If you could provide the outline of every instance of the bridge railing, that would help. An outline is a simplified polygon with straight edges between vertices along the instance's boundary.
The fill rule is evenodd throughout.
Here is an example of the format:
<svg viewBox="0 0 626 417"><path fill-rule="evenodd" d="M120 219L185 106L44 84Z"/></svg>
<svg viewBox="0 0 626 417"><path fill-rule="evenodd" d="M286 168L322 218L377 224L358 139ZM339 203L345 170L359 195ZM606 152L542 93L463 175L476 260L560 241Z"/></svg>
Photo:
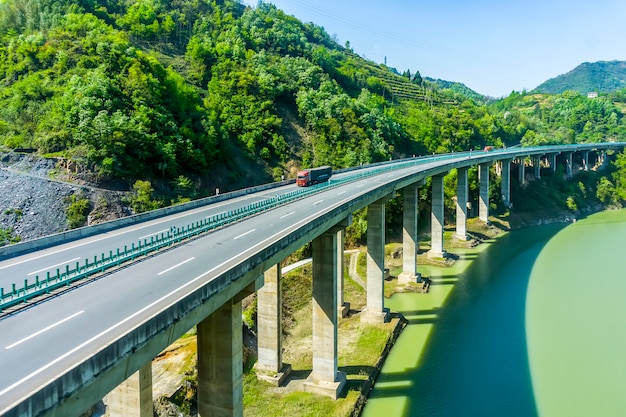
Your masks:
<svg viewBox="0 0 626 417"><path fill-rule="evenodd" d="M0 288L0 312L38 297L51 294L78 281L93 277L124 264L171 246L180 242L217 229L227 225L326 190L359 180L402 168L455 158L482 155L483 151L473 151L409 158L401 162L395 161L366 167L342 178L332 178L327 182L277 195L271 198L213 216L181 228L172 228L168 232L153 236L130 246L126 246L93 257L93 262L87 258L83 264L66 265L64 270L57 269L55 274L48 273L42 278L36 276L34 282L24 279L23 285L12 284L10 289ZM524 147L524 152L532 152L546 147ZM508 153L505 148L488 153Z"/></svg>
<svg viewBox="0 0 626 417"><path fill-rule="evenodd" d="M327 182L277 195L271 198L219 214L181 228L173 228L166 233L162 233L123 248L117 248L85 260L83 264L66 265L64 269L57 269L55 273L47 272L45 277L36 276L34 280L24 279L22 286L15 283L8 289L0 287L0 312L20 304L26 303L37 297L49 295L59 291L78 281L93 277L124 264L171 246L182 241L214 230L294 201L351 182L385 173L403 166L413 166L430 162L458 157L458 154L441 154L425 157L411 158L399 163L378 166L368 169L362 169L342 178L332 178Z"/></svg>

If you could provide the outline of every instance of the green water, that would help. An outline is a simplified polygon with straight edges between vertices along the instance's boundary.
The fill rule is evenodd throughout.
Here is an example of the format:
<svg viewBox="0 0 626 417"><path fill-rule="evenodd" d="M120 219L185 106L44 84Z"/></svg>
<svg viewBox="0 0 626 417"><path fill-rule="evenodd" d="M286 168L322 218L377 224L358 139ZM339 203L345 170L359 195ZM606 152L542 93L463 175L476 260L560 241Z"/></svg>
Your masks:
<svg viewBox="0 0 626 417"><path fill-rule="evenodd" d="M386 306L405 315L409 323L386 361L362 415L366 417L390 416L518 416L523 417L626 416L626 209L596 214L573 224L544 226L510 233L494 242L472 250L454 250L462 258L450 269L420 266L420 271L434 280L429 294L398 294L386 301Z"/></svg>

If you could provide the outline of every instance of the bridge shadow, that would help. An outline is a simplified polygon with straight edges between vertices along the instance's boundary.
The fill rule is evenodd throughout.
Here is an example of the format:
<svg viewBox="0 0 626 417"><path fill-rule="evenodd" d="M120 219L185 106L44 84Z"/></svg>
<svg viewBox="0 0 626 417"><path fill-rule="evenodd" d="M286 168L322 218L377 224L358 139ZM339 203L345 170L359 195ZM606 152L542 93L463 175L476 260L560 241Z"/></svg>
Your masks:
<svg viewBox="0 0 626 417"><path fill-rule="evenodd" d="M461 262L471 260L471 264L457 275L446 273L445 267L437 270L443 274L433 279L432 294L396 294L385 304L408 319L408 325L392 350L368 400L364 416L392 414L396 416L487 416L504 415L516 417L538 417L532 385L527 349L525 322L526 302L526 290L534 262L547 242L566 225L549 225L507 234L484 250L474 259L461 257ZM429 306L427 297L435 296L438 284L453 287L439 306ZM406 297L414 297L414 304L409 304Z"/></svg>

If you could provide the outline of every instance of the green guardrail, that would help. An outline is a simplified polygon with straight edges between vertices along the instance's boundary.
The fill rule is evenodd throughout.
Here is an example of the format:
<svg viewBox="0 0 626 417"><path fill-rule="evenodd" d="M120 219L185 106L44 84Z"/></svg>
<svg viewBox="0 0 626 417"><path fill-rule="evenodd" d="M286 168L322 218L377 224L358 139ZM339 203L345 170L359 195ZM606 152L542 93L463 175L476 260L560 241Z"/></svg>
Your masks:
<svg viewBox="0 0 626 417"><path fill-rule="evenodd" d="M63 287L69 286L73 283L105 272L135 259L171 246L179 242L222 227L305 197L352 182L402 168L420 165L431 162L481 154L482 151L472 151L412 158L400 162L396 161L357 171L343 178L332 178L327 182L289 192L233 210L218 214L198 222L154 236L122 249L118 249L93 257L93 262L85 260L84 264L66 265L64 270L57 269L56 274L51 275L49 271L43 279L36 275L34 283L25 279L23 285L12 284L11 289L0 288L0 312L17 305L27 302L36 297L48 294ZM533 152L547 147L528 147L523 150ZM507 152L502 149L488 154Z"/></svg>

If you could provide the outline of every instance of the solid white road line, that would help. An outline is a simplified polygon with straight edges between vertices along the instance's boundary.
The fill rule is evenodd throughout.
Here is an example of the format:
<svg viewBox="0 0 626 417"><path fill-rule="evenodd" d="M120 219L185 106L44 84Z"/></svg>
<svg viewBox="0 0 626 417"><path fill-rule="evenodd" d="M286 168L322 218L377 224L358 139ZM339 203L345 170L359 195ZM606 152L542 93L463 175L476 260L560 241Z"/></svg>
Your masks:
<svg viewBox="0 0 626 417"><path fill-rule="evenodd" d="M36 274L40 272L48 270L54 268L58 266L70 264L68 263L76 261L82 258L80 257L78 257L50 266L44 268L27 274L28 276Z"/></svg>
<svg viewBox="0 0 626 417"><path fill-rule="evenodd" d="M257 229L252 229L234 238L233 239L233 240L237 240L242 237L247 235L255 231Z"/></svg>
<svg viewBox="0 0 626 417"><path fill-rule="evenodd" d="M47 327L33 334L14 343L4 348L8 350L18 345L39 335L75 317L83 313L85 311L80 311L76 313Z"/></svg>
<svg viewBox="0 0 626 417"><path fill-rule="evenodd" d="M163 271L158 273L159 276L168 272L190 261L196 258L194 257L192 257L188 259Z"/></svg>
<svg viewBox="0 0 626 417"><path fill-rule="evenodd" d="M152 233L151 234L140 237L137 239L140 241L152 236L167 232L170 229L166 229L162 230Z"/></svg>
<svg viewBox="0 0 626 417"><path fill-rule="evenodd" d="M217 270L228 264L239 257L249 252L254 251L258 247L273 239L280 234L284 233L284 229L280 231L227 260L194 278L181 286L144 307L105 330L72 349L33 372L0 391L0 397L10 391L66 358L84 347L139 315L171 296ZM313 218L320 214L316 213L289 226L289 229L295 229L308 222ZM334 205L336 208L350 199L348 198ZM0 409L0 416L7 410Z"/></svg>
<svg viewBox="0 0 626 417"><path fill-rule="evenodd" d="M292 215L296 212L295 211L291 211L293 212L290 212L280 217L282 219Z"/></svg>

